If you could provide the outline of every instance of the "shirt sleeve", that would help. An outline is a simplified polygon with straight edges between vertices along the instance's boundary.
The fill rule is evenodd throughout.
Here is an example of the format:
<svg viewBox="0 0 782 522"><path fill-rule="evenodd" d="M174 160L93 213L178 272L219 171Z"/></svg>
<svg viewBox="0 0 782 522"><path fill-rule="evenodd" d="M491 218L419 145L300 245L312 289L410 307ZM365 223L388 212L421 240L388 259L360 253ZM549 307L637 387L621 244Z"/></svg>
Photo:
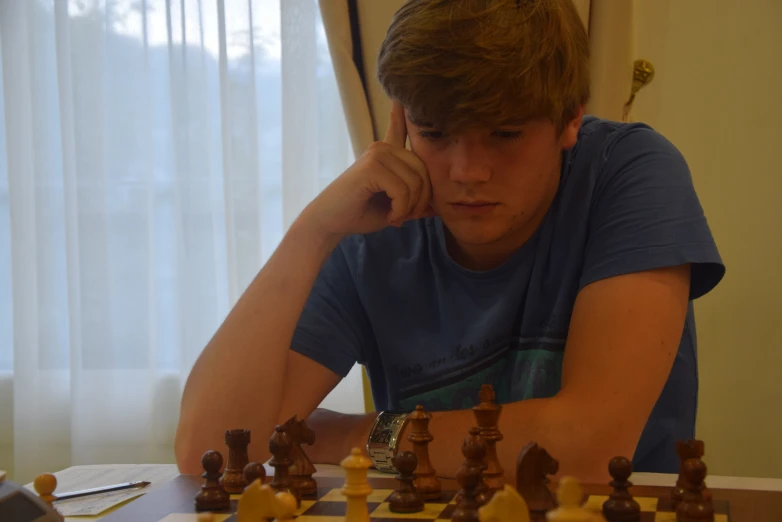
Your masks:
<svg viewBox="0 0 782 522"><path fill-rule="evenodd" d="M344 246L340 244L330 255L321 268L306 302L293 335L291 349L323 365L342 377L346 376L356 362L363 363L363 349L370 340L371 332L368 319L361 303L346 257Z"/></svg>
<svg viewBox="0 0 782 522"><path fill-rule="evenodd" d="M713 289L724 276L725 269L694 186L689 168L682 154L664 137L647 126L638 125L619 135L608 144L597 167L600 173L593 197L584 267L580 283L581 287L597 280L623 274L675 265L692 264L690 299L696 299Z"/></svg>

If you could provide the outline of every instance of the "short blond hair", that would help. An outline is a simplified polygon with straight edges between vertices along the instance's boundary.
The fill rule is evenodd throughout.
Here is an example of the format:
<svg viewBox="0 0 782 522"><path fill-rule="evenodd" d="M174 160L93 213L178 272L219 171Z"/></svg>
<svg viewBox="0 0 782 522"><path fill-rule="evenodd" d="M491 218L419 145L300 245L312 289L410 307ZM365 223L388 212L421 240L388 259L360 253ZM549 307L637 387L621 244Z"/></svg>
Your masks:
<svg viewBox="0 0 782 522"><path fill-rule="evenodd" d="M378 80L389 97L400 100L416 121L424 122L446 132L478 127L485 128L516 124L532 118L546 117L561 129L589 99L589 44L586 30L571 0L410 0L395 13L379 52L377 74Z"/></svg>

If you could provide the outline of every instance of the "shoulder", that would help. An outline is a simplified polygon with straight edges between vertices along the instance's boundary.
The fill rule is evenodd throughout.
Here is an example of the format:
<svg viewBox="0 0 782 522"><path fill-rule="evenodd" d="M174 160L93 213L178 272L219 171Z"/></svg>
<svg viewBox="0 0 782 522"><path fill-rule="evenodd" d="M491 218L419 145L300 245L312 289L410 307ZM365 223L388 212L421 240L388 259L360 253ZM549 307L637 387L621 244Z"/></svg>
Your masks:
<svg viewBox="0 0 782 522"><path fill-rule="evenodd" d="M725 269L703 208L697 194L687 161L674 144L660 133L643 123L618 123L590 117L585 118L579 141L568 156L564 211L583 218L585 253L581 286L599 279L628 273L686 264L692 265L692 299L709 292L721 279Z"/></svg>
<svg viewBox="0 0 782 522"><path fill-rule="evenodd" d="M672 180L676 178L689 183L690 173L686 160L681 152L669 139L646 123L639 122L625 123L585 115L576 145L565 155L570 169L582 170L587 169L593 172L593 182L598 183L612 181L614 177L626 175L631 171L635 174L651 171L658 173L662 170Z"/></svg>

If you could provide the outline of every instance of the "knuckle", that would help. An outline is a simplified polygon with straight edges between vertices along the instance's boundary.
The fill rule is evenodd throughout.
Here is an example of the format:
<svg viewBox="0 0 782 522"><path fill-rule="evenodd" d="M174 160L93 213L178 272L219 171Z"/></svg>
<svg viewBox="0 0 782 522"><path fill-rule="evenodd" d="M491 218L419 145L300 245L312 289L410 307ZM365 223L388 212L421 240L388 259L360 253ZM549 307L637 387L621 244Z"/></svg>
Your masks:
<svg viewBox="0 0 782 522"><path fill-rule="evenodd" d="M371 154L375 154L379 152L387 150L386 149L386 145L384 142L380 141L375 141L370 144L367 148L367 153Z"/></svg>

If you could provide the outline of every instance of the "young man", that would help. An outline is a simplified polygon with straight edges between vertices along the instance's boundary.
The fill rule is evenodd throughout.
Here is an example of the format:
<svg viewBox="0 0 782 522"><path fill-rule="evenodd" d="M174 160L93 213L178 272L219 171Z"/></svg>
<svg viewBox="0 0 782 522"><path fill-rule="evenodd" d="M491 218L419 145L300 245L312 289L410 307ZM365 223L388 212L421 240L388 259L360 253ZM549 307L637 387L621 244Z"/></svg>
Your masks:
<svg viewBox="0 0 782 522"><path fill-rule="evenodd" d="M587 481L606 481L609 460L619 454L633 459L636 471L677 472L676 439L693 437L697 399L696 337L692 301L713 289L725 272L683 158L669 142L647 126L605 121L582 115L589 96L587 36L570 0L414 0L397 12L380 52L378 77L394 103L385 139L373 145L304 210L196 362L185 389L176 444L177 459L183 473L201 473L199 458L206 449L223 447L223 430L240 427L252 429L251 459L267 459L267 434L295 413L315 430L318 442L308 450L314 462L338 463L353 447L370 445L379 468L385 455L411 447L400 419L419 403L432 412L430 455L438 474L452 477L462 463L461 444L475 420L472 412L481 384L491 383L503 408L498 456L509 478L522 446L534 439L560 461L560 472ZM315 408L357 361L367 367L376 408L384 414L345 415ZM392 447L372 428L379 415L382 424L399 428L400 445Z"/></svg>

